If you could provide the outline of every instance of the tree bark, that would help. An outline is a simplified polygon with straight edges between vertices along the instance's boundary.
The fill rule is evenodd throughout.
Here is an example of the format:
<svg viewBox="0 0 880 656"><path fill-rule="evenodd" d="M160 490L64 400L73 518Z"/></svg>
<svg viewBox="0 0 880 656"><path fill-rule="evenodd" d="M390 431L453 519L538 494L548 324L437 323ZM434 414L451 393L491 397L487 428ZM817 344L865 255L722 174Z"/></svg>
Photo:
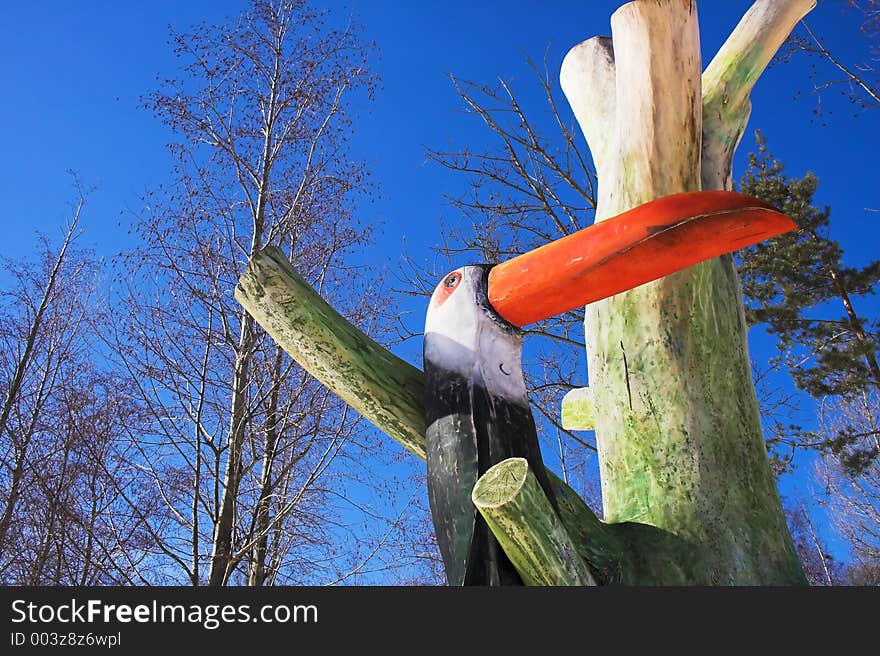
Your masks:
<svg viewBox="0 0 880 656"><path fill-rule="evenodd" d="M749 364L741 290L731 256L702 263L676 274L587 306L585 322L590 381L594 399L605 519L609 523L636 522L664 530L698 549L701 566L688 574L693 584L796 584L805 582L784 518L762 436L759 413ZM730 188L731 158L748 118L748 91L781 42L813 3L802 0L756 2L704 74L706 89L701 89L699 37L695 2L687 0L642 0L624 5L612 16L613 58L607 40L591 40L572 49L562 66L561 83L594 153L599 181L598 221L661 196L684 191ZM613 111L595 99L614 98Z"/></svg>
<svg viewBox="0 0 880 656"><path fill-rule="evenodd" d="M254 336L254 319L243 312L232 383L232 393L229 436L227 445L228 453L223 482L223 494L214 531L211 566L207 583L213 586L225 585L231 574L232 544L236 515L236 508L242 473L242 453L244 445L246 414L246 396L249 379L249 372Z"/></svg>
<svg viewBox="0 0 880 656"><path fill-rule="evenodd" d="M271 573L267 570L266 563L268 550L271 504L275 483L273 469L275 462L279 438L277 428L282 421L279 410L279 399L281 379L282 356L283 352L280 347L276 347L276 353L273 364L272 387L269 396L267 414L263 430L264 438L263 445L264 449L260 477L260 490L253 523L252 534L259 536L250 551L248 567L248 586L263 586Z"/></svg>

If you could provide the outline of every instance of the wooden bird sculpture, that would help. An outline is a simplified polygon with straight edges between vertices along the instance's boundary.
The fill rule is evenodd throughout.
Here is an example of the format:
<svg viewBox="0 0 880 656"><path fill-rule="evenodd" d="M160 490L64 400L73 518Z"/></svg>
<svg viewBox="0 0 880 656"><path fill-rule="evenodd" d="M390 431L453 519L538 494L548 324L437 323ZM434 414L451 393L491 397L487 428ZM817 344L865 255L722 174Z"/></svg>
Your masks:
<svg viewBox="0 0 880 656"><path fill-rule="evenodd" d="M713 191L678 194L658 199L500 264L465 266L445 275L433 292L426 317L424 347L426 438L429 503L449 585L517 585L523 582L471 502L471 492L479 477L490 467L510 457L524 457L555 508L554 496L541 457L534 419L530 410L521 366L522 326L560 314L670 274L704 260L737 250L795 228L792 220L761 200L733 192Z"/></svg>

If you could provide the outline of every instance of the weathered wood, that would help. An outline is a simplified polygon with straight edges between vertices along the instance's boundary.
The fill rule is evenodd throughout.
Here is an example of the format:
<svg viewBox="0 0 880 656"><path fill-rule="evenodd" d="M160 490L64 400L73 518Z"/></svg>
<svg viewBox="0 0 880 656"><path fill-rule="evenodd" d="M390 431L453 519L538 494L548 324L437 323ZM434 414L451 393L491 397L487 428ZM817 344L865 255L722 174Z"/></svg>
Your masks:
<svg viewBox="0 0 880 656"><path fill-rule="evenodd" d="M787 530L763 442L747 352L741 294L730 256L715 259L587 307L585 320L590 382L594 395L605 518L607 522L636 522L661 529L691 547L690 558L701 565L666 563L687 573L687 582L701 584L793 584L805 581ZM574 109L592 151L601 154L596 161L599 180L598 222L656 197L693 190L724 175L701 169L702 140L723 142L727 137L704 133L722 124L728 136L741 128L742 118L702 122L702 109L733 98L745 106L738 88L755 82L742 74L752 63L728 64L740 57L758 61L748 48L776 48L780 33L791 29L796 11L768 12L769 4L805 6L801 0L757 3L766 20L778 20L772 28L762 27L760 33L774 37L752 46L742 25L722 51L718 66L709 70L706 101L701 91L700 52L695 3L688 0L642 0L624 5L612 17L614 62L602 54L599 65L586 65L576 53L563 71L563 86L572 104L584 96L568 91L582 85L592 87L591 97L615 97L613 119L605 108L581 106ZM664 566L635 544L643 571L658 572ZM671 549L672 557L688 558L688 549ZM721 172L729 177L729 160ZM720 167L709 158L706 166Z"/></svg>
<svg viewBox="0 0 880 656"><path fill-rule="evenodd" d="M424 390L424 373L395 356L371 340L326 303L296 272L279 249L269 248L254 255L242 275L235 293L238 300L281 346L308 371L354 407L379 428L416 456L425 459ZM564 525L575 540L576 547L597 571L616 572L621 568L617 557L623 553L613 531L597 518L574 490L548 470L548 474ZM376 382L379 371L397 372ZM347 372L346 376L338 375L336 366Z"/></svg>
<svg viewBox="0 0 880 656"><path fill-rule="evenodd" d="M610 18L615 56L615 85L613 91L616 101L615 130L605 137L612 139L608 170L599 172L599 183L611 187L614 192L612 200L597 208L597 220L603 220L628 209L662 196L700 189L699 175L701 111L700 75L701 71L700 43L696 4L693 0L640 0L622 5Z"/></svg>
<svg viewBox="0 0 880 656"><path fill-rule="evenodd" d="M611 37L596 36L578 44L567 53L561 65L560 85L589 144L592 158L597 171L604 171L610 168L609 158L615 155L612 151L612 141L606 137L615 129L616 117L614 48ZM599 187L598 204L603 204L602 192L604 188Z"/></svg>
<svg viewBox="0 0 880 656"><path fill-rule="evenodd" d="M597 517L580 496L563 481L548 471L554 491L559 516L567 532L579 553L589 565L596 578L602 583L625 581L627 573L632 572L630 547L625 534L621 532L622 526L607 524ZM656 580L653 584L663 584Z"/></svg>
<svg viewBox="0 0 880 656"><path fill-rule="evenodd" d="M552 507L524 458L511 458L493 466L478 481L473 490L472 500L527 585L596 585L596 582Z"/></svg>
<svg viewBox="0 0 880 656"><path fill-rule="evenodd" d="M703 189L732 189L732 157L739 143L750 115L751 104L748 96L757 80L793 28L816 4L816 0L758 0L749 9L702 74L703 119L701 176Z"/></svg>
<svg viewBox="0 0 880 656"><path fill-rule="evenodd" d="M566 430L579 430L590 431L595 429L595 411L591 389L587 387L572 389L564 396L561 406L561 419L562 427Z"/></svg>
<svg viewBox="0 0 880 656"><path fill-rule="evenodd" d="M254 254L241 277L235 291L235 297L282 348L315 377L365 417L421 459L425 458L423 393L424 383L422 372L389 352L351 324L322 299L295 270L280 249L269 247Z"/></svg>

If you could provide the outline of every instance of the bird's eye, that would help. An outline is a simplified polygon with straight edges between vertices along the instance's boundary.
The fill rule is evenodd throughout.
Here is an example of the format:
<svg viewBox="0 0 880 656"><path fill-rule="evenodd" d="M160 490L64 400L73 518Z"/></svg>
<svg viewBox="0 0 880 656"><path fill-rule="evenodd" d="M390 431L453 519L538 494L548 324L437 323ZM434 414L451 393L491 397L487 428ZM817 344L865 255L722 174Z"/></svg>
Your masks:
<svg viewBox="0 0 880 656"><path fill-rule="evenodd" d="M457 271L447 275L436 288L431 301L432 306L437 307L441 306L455 291L462 279L462 274Z"/></svg>

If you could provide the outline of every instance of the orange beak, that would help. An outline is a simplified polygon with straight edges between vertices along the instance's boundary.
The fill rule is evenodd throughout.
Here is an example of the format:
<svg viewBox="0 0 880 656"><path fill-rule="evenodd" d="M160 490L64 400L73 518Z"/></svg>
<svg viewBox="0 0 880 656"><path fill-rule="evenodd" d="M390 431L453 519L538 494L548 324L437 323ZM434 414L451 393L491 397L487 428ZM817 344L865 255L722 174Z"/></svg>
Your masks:
<svg viewBox="0 0 880 656"><path fill-rule="evenodd" d="M725 191L707 191L676 194L657 199L495 266L490 272L488 280L489 301L498 313L512 324L524 326L628 290L714 257L746 247L797 228L794 221L768 204L747 195Z"/></svg>

